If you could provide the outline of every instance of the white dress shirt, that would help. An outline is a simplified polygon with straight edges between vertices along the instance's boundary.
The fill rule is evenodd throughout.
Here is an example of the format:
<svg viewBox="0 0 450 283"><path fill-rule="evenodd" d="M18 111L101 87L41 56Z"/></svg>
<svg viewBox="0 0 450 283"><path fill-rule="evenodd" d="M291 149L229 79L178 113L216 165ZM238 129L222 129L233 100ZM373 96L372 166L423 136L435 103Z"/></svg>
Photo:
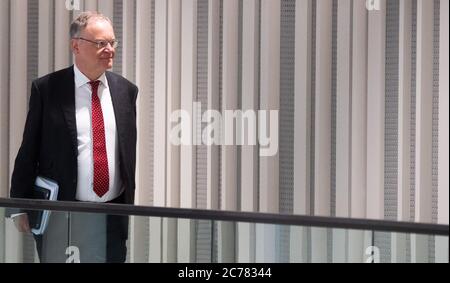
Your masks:
<svg viewBox="0 0 450 283"><path fill-rule="evenodd" d="M93 191L93 174L94 170L93 157L92 120L92 91L89 79L74 65L75 83L75 100L78 156L77 159L78 173L76 199L80 201L93 202L105 202L110 201L118 197L123 192L122 181L120 175L120 170L118 144L118 136L116 128L116 121L111 96L107 79L104 73L98 80L101 82L98 89L98 94L102 109L105 128L106 149L107 153L109 174L109 191L101 198Z"/></svg>

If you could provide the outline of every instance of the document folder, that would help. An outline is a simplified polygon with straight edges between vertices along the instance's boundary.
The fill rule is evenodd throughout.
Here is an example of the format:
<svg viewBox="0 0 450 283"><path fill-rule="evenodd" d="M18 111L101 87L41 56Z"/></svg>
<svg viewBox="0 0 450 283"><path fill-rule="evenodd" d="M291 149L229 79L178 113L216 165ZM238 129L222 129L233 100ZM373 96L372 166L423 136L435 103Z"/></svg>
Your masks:
<svg viewBox="0 0 450 283"><path fill-rule="evenodd" d="M35 181L33 189L33 199L50 200L57 200L59 186L56 182L50 179L44 177L38 176ZM50 211L46 210L42 211L29 211L29 221L31 230L33 234L38 235L42 235L47 227L50 215Z"/></svg>

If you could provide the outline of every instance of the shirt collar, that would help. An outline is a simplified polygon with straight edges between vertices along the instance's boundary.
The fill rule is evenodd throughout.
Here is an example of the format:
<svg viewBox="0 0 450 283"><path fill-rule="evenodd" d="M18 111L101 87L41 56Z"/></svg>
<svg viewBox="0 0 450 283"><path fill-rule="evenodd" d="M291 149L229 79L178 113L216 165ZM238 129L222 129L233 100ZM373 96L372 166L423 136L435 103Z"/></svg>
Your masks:
<svg viewBox="0 0 450 283"><path fill-rule="evenodd" d="M76 89L84 85L89 83L90 81L79 69L76 65L75 63L74 66L75 84ZM108 88L108 84L107 79L105 73L104 73L96 80L98 80L107 88Z"/></svg>

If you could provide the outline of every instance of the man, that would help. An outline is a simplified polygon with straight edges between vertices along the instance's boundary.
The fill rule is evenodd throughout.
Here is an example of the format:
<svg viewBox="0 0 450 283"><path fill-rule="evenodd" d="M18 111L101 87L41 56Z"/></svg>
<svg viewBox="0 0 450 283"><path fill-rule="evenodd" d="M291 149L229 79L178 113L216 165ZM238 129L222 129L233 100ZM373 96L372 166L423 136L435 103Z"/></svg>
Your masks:
<svg viewBox="0 0 450 283"><path fill-rule="evenodd" d="M83 12L75 19L70 28L71 44L75 65L35 80L32 84L28 113L22 143L17 156L11 182L11 198L32 198L33 186L37 175L56 181L59 186L58 200L134 204L136 149L136 101L138 90L136 86L122 77L106 71L112 67L118 42L115 37L111 21L106 17L95 12ZM111 262L124 262L126 255L126 242L128 231L128 218L107 216L107 249L106 261ZM22 232L30 232L27 214L20 214L13 218L17 228ZM42 261L42 237L35 236L39 254Z"/></svg>

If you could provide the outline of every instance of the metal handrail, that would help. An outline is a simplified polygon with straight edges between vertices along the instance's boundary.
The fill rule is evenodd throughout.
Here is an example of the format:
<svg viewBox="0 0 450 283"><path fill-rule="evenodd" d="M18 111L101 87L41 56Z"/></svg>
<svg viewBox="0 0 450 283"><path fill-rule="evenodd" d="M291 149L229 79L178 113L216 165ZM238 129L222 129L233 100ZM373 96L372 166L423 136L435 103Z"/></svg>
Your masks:
<svg viewBox="0 0 450 283"><path fill-rule="evenodd" d="M348 229L405 233L449 236L449 225L381 220L346 218L315 216L284 214L214 210L175 208L118 204L110 204L79 202L51 201L44 200L24 199L0 198L0 207L41 210L47 210L69 212L82 212L99 213L117 215L131 215L136 216L159 217L205 220L258 223L315 227Z"/></svg>

